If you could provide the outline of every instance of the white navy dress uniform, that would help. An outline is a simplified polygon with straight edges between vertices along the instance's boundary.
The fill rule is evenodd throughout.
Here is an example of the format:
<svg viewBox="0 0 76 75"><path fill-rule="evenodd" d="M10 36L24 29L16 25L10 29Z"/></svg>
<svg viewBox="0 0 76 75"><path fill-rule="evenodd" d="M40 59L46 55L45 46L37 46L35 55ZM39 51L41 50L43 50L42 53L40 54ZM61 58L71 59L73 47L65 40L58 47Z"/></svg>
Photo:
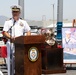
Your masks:
<svg viewBox="0 0 76 75"><path fill-rule="evenodd" d="M20 19L17 21L16 21L14 26L11 25L13 25L14 19L13 21L13 17L11 20L5 21L4 27L3 30L4 31L8 32L12 37L18 37L24 35L24 33L30 31L30 27L29 26L25 20ZM7 63L8 71L8 75L10 75L10 64L9 66L10 62L10 52L11 54L10 47L10 39L8 39L8 41L6 45L7 45ZM13 51L14 49L14 47L12 43L11 48ZM12 32L10 34L10 27ZM12 26L12 28L11 27Z"/></svg>
<svg viewBox="0 0 76 75"><path fill-rule="evenodd" d="M5 23L4 23L4 28L3 28L3 31L8 32L14 38L24 35L24 33L30 31L30 28L28 24L26 21L19 18L17 21L14 21L14 19L13 18L10 19L11 20L5 21ZM10 39L9 38L6 44L7 45L7 61L6 62L7 62L7 68L8 68L8 75L12 74L11 75L14 75L14 73L13 72L11 72L11 70L10 70L11 68L10 68L11 66L10 66L10 61L12 60L10 59L10 55L13 54L14 51L14 44L13 43L10 43ZM12 11L21 11L22 8L21 8L21 6L11 6ZM14 65L12 66L13 67ZM13 61L12 62L13 62ZM13 64L13 63L12 63ZM13 70L12 71L13 71Z"/></svg>
<svg viewBox="0 0 76 75"><path fill-rule="evenodd" d="M65 33L70 35L70 37L68 39L67 37L63 38L63 48L68 48L72 49L74 44L76 43L76 40L75 39L71 37L71 32L69 31L65 31Z"/></svg>

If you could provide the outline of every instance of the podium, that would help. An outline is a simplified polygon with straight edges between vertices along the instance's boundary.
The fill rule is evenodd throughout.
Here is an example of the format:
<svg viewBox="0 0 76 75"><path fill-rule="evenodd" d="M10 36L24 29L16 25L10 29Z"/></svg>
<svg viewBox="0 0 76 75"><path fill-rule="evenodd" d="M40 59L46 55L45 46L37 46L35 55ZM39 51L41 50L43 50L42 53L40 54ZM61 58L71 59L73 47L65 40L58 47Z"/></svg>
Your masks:
<svg viewBox="0 0 76 75"><path fill-rule="evenodd" d="M41 60L41 46L45 41L45 37L41 35L37 35L35 36L21 36L16 38L15 41L15 75L41 75L42 73L42 68L41 65L42 67Z"/></svg>
<svg viewBox="0 0 76 75"><path fill-rule="evenodd" d="M58 48L55 46L53 47L47 46L46 45L44 49L43 47L42 54L42 73L45 74L55 74L62 73L66 73L66 69L64 65L63 64L63 48Z"/></svg>

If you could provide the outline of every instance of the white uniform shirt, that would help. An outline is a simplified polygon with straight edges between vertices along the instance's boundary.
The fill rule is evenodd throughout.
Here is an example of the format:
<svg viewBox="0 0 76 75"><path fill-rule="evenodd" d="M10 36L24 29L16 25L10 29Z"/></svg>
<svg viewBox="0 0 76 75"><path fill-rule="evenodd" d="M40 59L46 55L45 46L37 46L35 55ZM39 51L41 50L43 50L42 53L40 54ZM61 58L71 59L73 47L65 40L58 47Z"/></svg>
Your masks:
<svg viewBox="0 0 76 75"><path fill-rule="evenodd" d="M76 40L72 38L66 39L68 38L64 38L62 42L63 42L63 48L73 48L76 42Z"/></svg>
<svg viewBox="0 0 76 75"><path fill-rule="evenodd" d="M19 37L19 36L22 36L24 33L30 31L30 28L29 26L25 20L20 19L14 23L14 20L12 19L11 20L5 21L4 28L3 28L3 31L5 31L8 32L9 34L12 35L12 37ZM6 45L7 45L7 61L6 61L7 62L7 67L8 67L8 75L10 75L10 73L11 71L10 70L11 68L10 68L10 60L12 60L12 64L14 66L13 62L14 62L13 57L12 58L10 58L10 55L13 55L14 51L15 51L14 44L12 43L10 44L10 40L9 39ZM14 68L12 67L12 71L15 71L13 70ZM12 29L10 30L10 28ZM14 24L14 25L13 24ZM11 27L12 27L12 28Z"/></svg>
<svg viewBox="0 0 76 75"><path fill-rule="evenodd" d="M23 33L30 31L30 27L29 26L25 20L19 19L20 20L16 21L14 27L13 25L14 21L12 18L11 20L5 21L5 22L3 30L4 31L8 32L10 34L11 33L12 37L18 37L23 35ZM9 31L10 27L11 29L11 32L10 29ZM12 28L11 27L12 25L13 27Z"/></svg>

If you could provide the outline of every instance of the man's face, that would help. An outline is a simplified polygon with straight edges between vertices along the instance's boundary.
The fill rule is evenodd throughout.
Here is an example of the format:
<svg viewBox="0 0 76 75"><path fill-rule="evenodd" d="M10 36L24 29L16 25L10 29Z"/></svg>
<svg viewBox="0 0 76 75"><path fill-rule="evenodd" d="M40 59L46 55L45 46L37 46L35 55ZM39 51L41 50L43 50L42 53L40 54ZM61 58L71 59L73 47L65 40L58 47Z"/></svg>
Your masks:
<svg viewBox="0 0 76 75"><path fill-rule="evenodd" d="M67 33L66 36L66 38L70 38L71 34L69 33Z"/></svg>
<svg viewBox="0 0 76 75"><path fill-rule="evenodd" d="M12 11L13 18L16 20L17 19L20 17L20 11Z"/></svg>

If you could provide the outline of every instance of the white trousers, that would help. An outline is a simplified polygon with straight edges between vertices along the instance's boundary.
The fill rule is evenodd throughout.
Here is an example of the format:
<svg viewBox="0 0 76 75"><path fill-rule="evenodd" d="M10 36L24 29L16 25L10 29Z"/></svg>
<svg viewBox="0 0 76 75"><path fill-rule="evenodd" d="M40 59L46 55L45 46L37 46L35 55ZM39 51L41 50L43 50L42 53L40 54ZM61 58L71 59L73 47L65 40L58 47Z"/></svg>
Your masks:
<svg viewBox="0 0 76 75"><path fill-rule="evenodd" d="M9 42L9 40L6 45L7 45L7 57L6 61L7 65L8 75L14 75L14 57L13 59L14 51L15 51L14 44Z"/></svg>

